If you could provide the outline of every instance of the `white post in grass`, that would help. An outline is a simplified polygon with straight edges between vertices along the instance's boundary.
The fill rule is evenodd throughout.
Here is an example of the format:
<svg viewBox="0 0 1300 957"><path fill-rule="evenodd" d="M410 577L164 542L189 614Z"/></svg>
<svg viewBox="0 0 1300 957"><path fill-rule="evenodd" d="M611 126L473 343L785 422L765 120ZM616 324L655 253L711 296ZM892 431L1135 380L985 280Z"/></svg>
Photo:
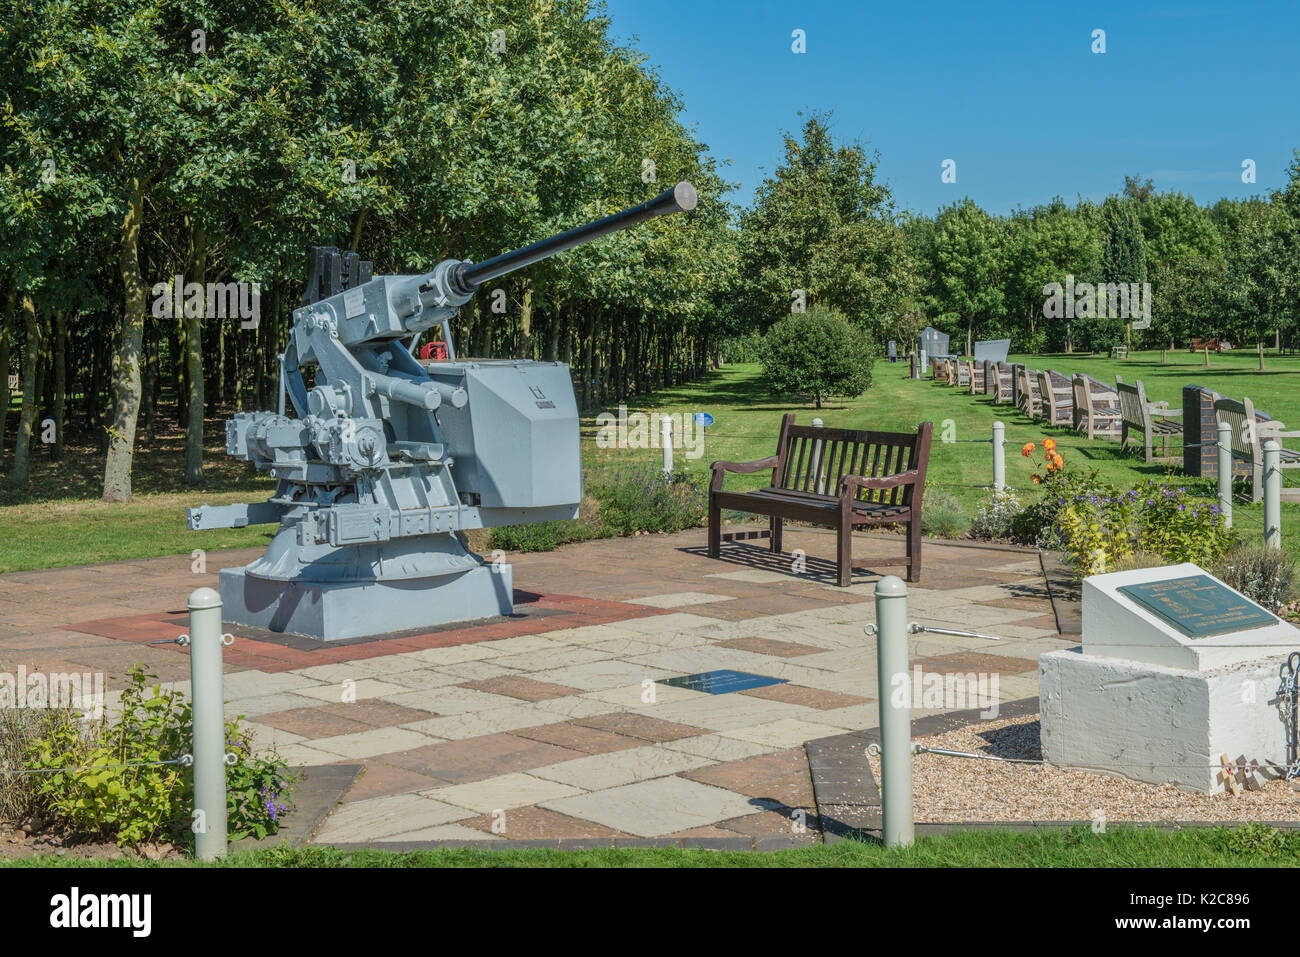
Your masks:
<svg viewBox="0 0 1300 957"><path fill-rule="evenodd" d="M671 476L674 470L672 440L672 423L669 414L663 413L661 421L661 443L663 458L663 470L666 475Z"/></svg>
<svg viewBox="0 0 1300 957"><path fill-rule="evenodd" d="M226 762L222 652L222 603L219 593L204 586L192 592L188 599L193 739L194 805L191 827L195 835L196 856L200 861L224 858L227 852L227 806L225 772Z"/></svg>
<svg viewBox="0 0 1300 957"><path fill-rule="evenodd" d="M992 426L992 451L993 473L993 487L996 493L1005 489L1005 424L1000 421L995 421Z"/></svg>
<svg viewBox="0 0 1300 957"><path fill-rule="evenodd" d="M914 839L911 723L907 612L907 586L898 576L886 576L877 583L875 591L879 710L880 714L881 784L883 818L882 837L887 847L912 845ZM896 686L901 678L905 691L900 695Z"/></svg>
<svg viewBox="0 0 1300 957"><path fill-rule="evenodd" d="M1217 426L1218 502L1226 529L1232 527L1232 491L1233 487L1232 472L1233 463L1231 445L1232 426L1228 423L1220 421Z"/></svg>
<svg viewBox="0 0 1300 957"><path fill-rule="evenodd" d="M1281 548L1281 514L1280 509L1281 493L1280 445L1276 440L1270 439L1263 446L1264 493L1264 527L1266 544L1273 547Z"/></svg>

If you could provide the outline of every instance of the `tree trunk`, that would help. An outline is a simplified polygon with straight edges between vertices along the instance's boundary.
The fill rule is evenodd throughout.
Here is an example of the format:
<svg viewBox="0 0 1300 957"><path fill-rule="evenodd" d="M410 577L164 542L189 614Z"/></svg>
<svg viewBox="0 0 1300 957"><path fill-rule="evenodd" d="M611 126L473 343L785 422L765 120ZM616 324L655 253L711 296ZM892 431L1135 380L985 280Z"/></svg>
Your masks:
<svg viewBox="0 0 1300 957"><path fill-rule="evenodd" d="M534 291L531 282L524 280L519 316L519 357L525 359L533 359L532 335Z"/></svg>
<svg viewBox="0 0 1300 957"><path fill-rule="evenodd" d="M64 447L64 439L67 384L67 313L61 309L54 313L53 362L54 393L52 408L52 417L55 423L55 442L51 450L51 458L54 462L59 460Z"/></svg>
<svg viewBox="0 0 1300 957"><path fill-rule="evenodd" d="M112 360L113 420L104 473L103 500L113 502L128 502L132 496L132 465L136 427L141 395L140 353L146 307L146 288L140 267L139 244L143 213L143 194L139 180L135 180L130 204L123 223L120 239L120 266L124 289L123 313L119 330L117 348Z"/></svg>
<svg viewBox="0 0 1300 957"><path fill-rule="evenodd" d="M22 401L14 455L13 467L10 476L12 482L17 485L25 485L29 478L31 444L36 414L37 368L40 357L39 327L34 303L29 294L24 293L20 301L24 320L25 336L22 371Z"/></svg>
<svg viewBox="0 0 1300 957"><path fill-rule="evenodd" d="M1261 336L1257 341L1258 363L1259 371L1265 371L1264 360L1263 340Z"/></svg>
<svg viewBox="0 0 1300 957"><path fill-rule="evenodd" d="M183 309L183 338L185 346L186 379L188 380L186 434L186 459L185 482L192 485L202 481L202 463L205 404L205 386L203 366L201 315L189 315L191 310ZM186 274L193 281L202 283L206 281L206 234L202 227L196 226L191 229L191 239Z"/></svg>
<svg viewBox="0 0 1300 957"><path fill-rule="evenodd" d="M0 316L0 380L0 426L0 462L3 462L8 413L11 395L9 388L10 348L10 338L13 330L17 303L15 283L11 277L6 295L4 309Z"/></svg>

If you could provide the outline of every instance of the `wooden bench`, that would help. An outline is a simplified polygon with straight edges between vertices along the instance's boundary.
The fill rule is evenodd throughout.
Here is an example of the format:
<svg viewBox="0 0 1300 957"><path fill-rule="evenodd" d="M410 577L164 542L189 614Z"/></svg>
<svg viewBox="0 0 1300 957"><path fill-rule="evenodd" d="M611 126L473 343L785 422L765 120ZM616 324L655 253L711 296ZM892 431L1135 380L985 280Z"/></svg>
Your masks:
<svg viewBox="0 0 1300 957"><path fill-rule="evenodd" d="M782 418L776 454L754 462L713 462L709 498L708 556L718 558L722 541L770 537L770 551L781 554L783 521L789 519L837 529L838 586L849 586L852 572L851 538L854 528L879 524L907 524L906 558L870 559L871 566L907 565L907 580L916 582L921 568L921 507L933 425L925 421L914 434L796 426L793 412ZM721 515L723 508L769 516L769 531L721 533ZM722 487L726 473L754 473L771 469L770 485L748 493L727 491Z"/></svg>
<svg viewBox="0 0 1300 957"><path fill-rule="evenodd" d="M1074 407L1071 381L1061 374L1048 369L1037 372L1040 400L1041 416L1050 425L1072 426L1074 419Z"/></svg>
<svg viewBox="0 0 1300 957"><path fill-rule="evenodd" d="M1037 419L1041 417L1041 396L1039 392L1038 374L1036 370L1032 370L1023 365L1015 365L1015 394L1016 404L1019 409L1032 419Z"/></svg>
<svg viewBox="0 0 1300 957"><path fill-rule="evenodd" d="M966 364L967 370L967 378L969 386L969 394L974 395L983 394L985 390L985 364L981 362L968 361Z"/></svg>
<svg viewBox="0 0 1300 957"><path fill-rule="evenodd" d="M1113 359L1127 359L1129 351L1127 346L1123 345L1113 345L1110 350L1110 357Z"/></svg>
<svg viewBox="0 0 1300 957"><path fill-rule="evenodd" d="M1258 412L1248 397L1240 401L1225 397L1214 401L1215 422L1227 422L1231 427L1231 445L1234 458L1247 461L1251 477L1251 502L1262 501L1264 480L1263 463L1263 443L1271 439L1281 444L1283 438L1300 437L1300 432L1284 430L1283 423ZM1300 469L1300 452L1283 447L1279 454L1279 464L1282 469Z"/></svg>
<svg viewBox="0 0 1300 957"><path fill-rule="evenodd" d="M1090 439L1097 437L1119 438L1123 429L1117 393L1093 377L1080 373L1072 377L1073 401L1073 422L1075 430L1084 434Z"/></svg>
<svg viewBox="0 0 1300 957"><path fill-rule="evenodd" d="M1005 363L997 363L988 360L985 365L985 394L991 396L995 404L1011 402L1014 394L1013 373L1012 367Z"/></svg>
<svg viewBox="0 0 1300 957"><path fill-rule="evenodd" d="M1222 351L1221 345L1216 338L1203 339L1194 336L1191 340L1190 351L1195 352L1203 351L1206 349L1217 353Z"/></svg>
<svg viewBox="0 0 1300 957"><path fill-rule="evenodd" d="M1120 376L1116 376L1116 389L1119 399L1121 422L1121 449L1126 448L1135 431L1143 435L1144 461L1150 464L1153 460L1153 438L1158 435L1163 440L1162 457L1167 457L1169 436L1182 434L1182 423L1173 420L1182 415L1182 410L1171 409L1166 403L1152 403L1147 400L1142 383L1125 384Z"/></svg>

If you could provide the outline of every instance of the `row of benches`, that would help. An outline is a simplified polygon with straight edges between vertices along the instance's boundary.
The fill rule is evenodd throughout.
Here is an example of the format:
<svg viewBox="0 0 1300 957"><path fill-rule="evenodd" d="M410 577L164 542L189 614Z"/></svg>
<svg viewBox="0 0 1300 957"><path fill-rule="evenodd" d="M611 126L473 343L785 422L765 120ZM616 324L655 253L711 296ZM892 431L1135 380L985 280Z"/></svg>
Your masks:
<svg viewBox="0 0 1300 957"><path fill-rule="evenodd" d="M1073 429L1091 438L1103 437L1118 438L1123 449L1141 439L1145 463L1154 462L1154 440L1161 439L1163 457L1167 457L1170 436L1184 436L1183 411L1147 399L1142 382L1126 383L1117 375L1114 389L1081 372L1069 377L1052 370L1033 370L1021 364L977 363L948 357L935 362L935 376L977 394L990 395L995 403L1013 402L1030 418ZM1240 400L1220 396L1213 401L1215 420L1230 424L1233 458L1247 464L1251 481L1252 502L1261 500L1263 492L1263 442L1300 436L1300 432L1286 432L1282 423L1255 409L1249 397ZM1300 452L1282 447L1280 455L1281 468L1300 468Z"/></svg>

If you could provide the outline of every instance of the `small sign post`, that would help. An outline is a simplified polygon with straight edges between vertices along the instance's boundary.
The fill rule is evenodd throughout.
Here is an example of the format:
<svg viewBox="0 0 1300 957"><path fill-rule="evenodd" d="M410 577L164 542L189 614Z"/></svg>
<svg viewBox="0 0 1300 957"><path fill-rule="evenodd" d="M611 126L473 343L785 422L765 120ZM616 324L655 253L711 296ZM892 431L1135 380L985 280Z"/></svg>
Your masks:
<svg viewBox="0 0 1300 957"><path fill-rule="evenodd" d="M700 411L694 414L694 419L697 428L701 430L702 436L702 451L706 466L708 464L707 451L707 427L712 426L715 421L714 417L709 413Z"/></svg>

